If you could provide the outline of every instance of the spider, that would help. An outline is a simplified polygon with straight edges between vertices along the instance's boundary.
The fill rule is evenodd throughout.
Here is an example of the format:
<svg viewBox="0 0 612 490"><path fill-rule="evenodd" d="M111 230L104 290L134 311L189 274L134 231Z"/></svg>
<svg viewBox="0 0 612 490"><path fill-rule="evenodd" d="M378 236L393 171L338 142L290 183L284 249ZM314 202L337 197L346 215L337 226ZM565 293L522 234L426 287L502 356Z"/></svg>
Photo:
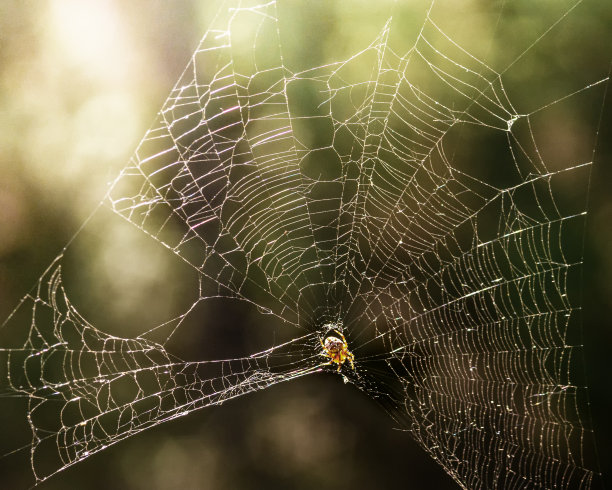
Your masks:
<svg viewBox="0 0 612 490"><path fill-rule="evenodd" d="M336 329L332 329L329 333L337 333L340 337L333 336L328 334L324 341L320 338L319 338L323 351L319 354L330 359L329 364L337 363L338 367L337 372L340 372L342 366L347 359L354 371L354 355L349 351L346 339L340 331Z"/></svg>

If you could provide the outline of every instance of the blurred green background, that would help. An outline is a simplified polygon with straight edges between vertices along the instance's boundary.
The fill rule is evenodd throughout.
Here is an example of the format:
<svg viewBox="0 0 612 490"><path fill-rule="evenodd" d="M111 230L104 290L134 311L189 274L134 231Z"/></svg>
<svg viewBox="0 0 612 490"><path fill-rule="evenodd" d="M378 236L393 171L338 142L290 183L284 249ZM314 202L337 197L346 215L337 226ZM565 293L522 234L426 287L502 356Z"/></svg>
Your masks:
<svg viewBox="0 0 612 490"><path fill-rule="evenodd" d="M107 187L127 161L189 59L217 7L214 2L141 0L90 0L22 1L4 0L0 5L0 317L6 318L97 205ZM79 488L167 489L172 488L456 488L456 484L404 433L393 429L392 421L370 399L334 376L323 375L271 388L145 431L84 461L40 485L42 489ZM581 2L564 17L576 2L480 2L437 2L432 15L452 38L498 71L505 70L512 101L520 100L526 113L607 76L611 59L612 7L604 0ZM586 103L577 103L575 117L562 119L558 126L535 128L541 145L563 153L568 146L596 147L585 241L584 294L584 339L595 431L598 436L602 466L612 459L610 448L612 392L609 382L612 341L612 130L612 103L603 106L601 89ZM100 321L93 324L132 335L161 322L182 300L181 272L173 256L157 244L145 242L124 224L103 229L92 223L79 238L80 268L70 272L78 306ZM291 30L292 49L309 53L313 36L324 53L309 54L336 60L365 48L382 27L378 21L392 11L392 2L281 2L285 12L297 9L300 29ZM394 8L395 36L405 31L407 46L413 42L430 2L409 2ZM8 467L0 460L4 488L22 488L28 477L22 467ZM562 22L539 42L537 38L563 16ZM602 115L598 136L591 122ZM509 65L524 50L528 51L517 64ZM3 438L11 438L10 428L2 427ZM248 312L235 322L248 322Z"/></svg>

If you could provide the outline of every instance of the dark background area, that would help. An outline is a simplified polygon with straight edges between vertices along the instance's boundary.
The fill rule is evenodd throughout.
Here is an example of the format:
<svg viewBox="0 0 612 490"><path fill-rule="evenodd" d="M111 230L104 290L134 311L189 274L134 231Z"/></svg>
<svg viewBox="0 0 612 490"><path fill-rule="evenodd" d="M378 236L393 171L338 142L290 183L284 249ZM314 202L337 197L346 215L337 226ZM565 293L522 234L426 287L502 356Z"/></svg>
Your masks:
<svg viewBox="0 0 612 490"><path fill-rule="evenodd" d="M0 180L0 319L6 318L100 201L108 183L125 164L191 55L215 8L193 0L163 1L21 2L10 0L0 4ZM174 488L401 488L452 489L458 486L366 395L332 375L322 375L280 385L190 415L136 435L72 467L41 485L40 489L85 488L165 489ZM601 0L581 2L548 36L537 42L537 35L553 25L575 2L542 2L538 8L526 2L466 2L462 8L448 2L437 3L438 20L475 55L485 58L501 72L525 48L528 54L506 74L514 97L533 109L608 75L611 60L612 6ZM560 146L572 136L595 150L589 196L589 211L584 238L583 325L585 368L602 471L610 475L612 424L611 350L612 334L612 93L603 105L601 91L580 108L581 117L566 126L536 129L536 134ZM116 329L128 337L144 330L141 325L159 325L185 297L193 279L184 277L173 256L157 244L145 244L127 224L102 232L113 216L104 212L79 235L75 249L80 258L71 272L78 305L102 322L98 329ZM312 26L295 36L318 34L317 25L326 25L328 39L344 54L364 48L364 38L380 29L369 24L359 28L375 5L357 1L358 9L341 2L328 12L323 1L310 4ZM28 469L0 459L2 488L24 488ZM428 2L395 13L410 40L414 39ZM14 400L0 400L11 404L2 417L2 438L11 438L11 417L24 417ZM255 315L246 307L228 328L246 331ZM198 314L209 321L223 309L211 308ZM601 118L600 131L579 124ZM384 1L378 8L392 10Z"/></svg>

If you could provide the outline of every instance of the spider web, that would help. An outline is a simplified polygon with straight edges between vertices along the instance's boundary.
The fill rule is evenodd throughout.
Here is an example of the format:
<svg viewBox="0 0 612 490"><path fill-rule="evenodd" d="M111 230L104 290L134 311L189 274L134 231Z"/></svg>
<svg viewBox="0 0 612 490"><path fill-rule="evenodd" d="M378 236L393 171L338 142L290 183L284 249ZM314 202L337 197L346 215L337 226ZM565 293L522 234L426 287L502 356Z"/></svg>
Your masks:
<svg viewBox="0 0 612 490"><path fill-rule="evenodd" d="M180 315L131 339L102 332L84 318L69 298L62 280L63 253L56 259L9 320L27 336L19 346L2 349L4 392L27 400L31 466L36 483L133 434L207 406L306 375L336 369L322 353L321 342L332 327L345 335L356 367L342 366L340 375L376 399L463 488L589 488L596 472L589 459L591 432L586 423L586 389L574 364L579 356L579 295L576 289L582 255L569 238L583 233L585 200L576 205L562 198L571 183L586 181L591 161L549 162L539 149L533 120L567 100L600 89L606 80L597 80L524 113L504 86L504 70L498 72L468 52L439 26L430 8L411 47L403 52L394 47L394 20L389 18L372 42L342 61L296 70L285 59L277 2L222 7L134 155L112 185L102 204L160 243L191 267L198 278L197 301ZM249 356L224 360L184 361L167 348L197 305L213 298L236 298L279 320L293 337ZM498 142L505 157L499 161L478 153L480 141L462 153L454 143L473 136Z"/></svg>

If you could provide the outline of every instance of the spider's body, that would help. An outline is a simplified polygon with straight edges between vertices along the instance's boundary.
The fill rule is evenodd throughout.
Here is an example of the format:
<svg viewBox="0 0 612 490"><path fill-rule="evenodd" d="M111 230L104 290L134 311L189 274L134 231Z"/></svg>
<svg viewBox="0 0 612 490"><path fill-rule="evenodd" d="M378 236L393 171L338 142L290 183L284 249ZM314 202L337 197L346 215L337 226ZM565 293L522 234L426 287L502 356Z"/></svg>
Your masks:
<svg viewBox="0 0 612 490"><path fill-rule="evenodd" d="M347 359L354 371L354 355L349 351L346 339L340 331L333 329L330 333L336 333L341 337L337 337L333 335L328 335L325 340L319 339L323 350L320 355L330 358L329 365L336 363L338 367L337 371L340 372L342 366Z"/></svg>

